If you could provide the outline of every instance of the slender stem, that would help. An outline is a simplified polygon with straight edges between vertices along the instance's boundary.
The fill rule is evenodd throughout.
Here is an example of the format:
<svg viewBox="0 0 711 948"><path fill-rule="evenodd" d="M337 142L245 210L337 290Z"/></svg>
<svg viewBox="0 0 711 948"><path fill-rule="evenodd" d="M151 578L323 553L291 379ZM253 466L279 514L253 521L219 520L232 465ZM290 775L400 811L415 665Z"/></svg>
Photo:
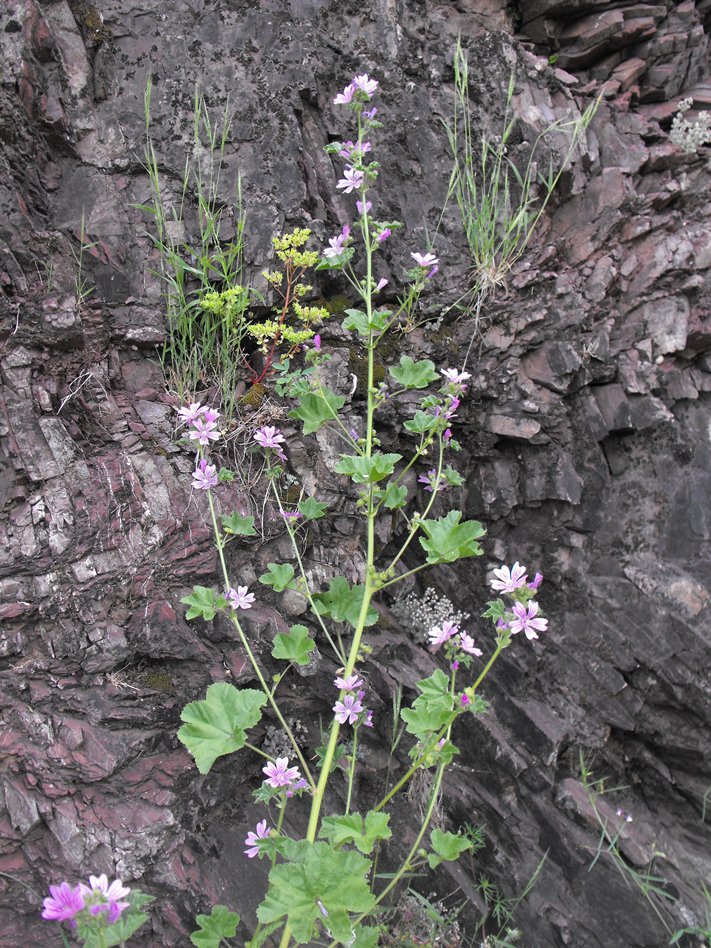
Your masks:
<svg viewBox="0 0 711 948"><path fill-rule="evenodd" d="M307 763L297 743L293 733L283 716L262 673L237 616L233 612L231 619L238 633L241 642L247 654L253 669L268 700L281 725L288 737L303 768L304 775L313 789L315 784ZM230 581L224 554L224 546L218 526L212 492L207 490L210 511L225 587L230 588Z"/></svg>
<svg viewBox="0 0 711 948"><path fill-rule="evenodd" d="M373 809L376 813L383 808L387 803L411 778L420 767L432 749L441 739L461 712L455 709L452 713L451 718L429 742L415 761L397 783L393 786ZM507 646L508 642L499 642L495 651L472 687L466 689L467 694L471 697L488 673L502 650Z"/></svg>
<svg viewBox="0 0 711 948"><path fill-rule="evenodd" d="M385 572L389 572L397 563L404 554L420 527L423 520L425 520L435 501L438 491L434 490L428 503L421 515L414 521L409 534L400 550L391 562ZM442 469L444 448L440 439L436 482L439 483Z"/></svg>
<svg viewBox="0 0 711 948"><path fill-rule="evenodd" d="M445 768L445 764L440 762L434 780L434 784L428 808L422 826L408 855L398 871L382 892L376 897L372 907L367 911L353 919L353 927L357 926L363 919L372 913L374 909L398 883L402 877L411 867L413 860L417 853L429 825L439 794ZM338 943L333 940L328 948L332 948Z"/></svg>
<svg viewBox="0 0 711 948"><path fill-rule="evenodd" d="M309 602L312 611L320 625L323 632L341 664L345 664L345 658L343 652L334 642L325 624L321 615L317 611L307 579L301 555L292 530L288 520L285 520L287 528L299 568L300 574L304 584L305 594ZM280 496L273 478L271 482L274 495L281 513L283 513L283 508Z"/></svg>
<svg viewBox="0 0 711 948"><path fill-rule="evenodd" d="M349 772L347 798L345 811L347 815L350 811L355 770L357 751L358 726L356 725L353 730L353 742L352 753Z"/></svg>
<svg viewBox="0 0 711 948"><path fill-rule="evenodd" d="M257 754L263 757L268 760L273 761L273 758L268 754L263 751L250 743L245 741L243 746L248 748Z"/></svg>
<svg viewBox="0 0 711 948"><path fill-rule="evenodd" d="M430 566L427 562L420 565L381 584L378 588L381 590L386 588Z"/></svg>
<svg viewBox="0 0 711 948"><path fill-rule="evenodd" d="M375 543L373 484L368 486L366 513L367 531L365 570L362 601L344 673L346 678L352 674L356 663L374 589L373 574ZM334 717L325 754L322 763L318 784L313 798L306 839L311 842L315 840L322 803L337 745L340 728L338 721ZM372 458L374 411L374 350L373 333L371 329L367 343L368 361L367 404L365 446L364 454L367 459ZM366 184L360 190L362 211L360 220L366 253L365 304L368 324L372 322L372 250L370 242L368 217L366 209ZM362 141L361 119L359 115L358 124L358 143Z"/></svg>
<svg viewBox="0 0 711 948"><path fill-rule="evenodd" d="M504 648L508 647L511 638L501 638L497 643L495 651L474 683L471 687L466 689L467 694L471 697L489 672L501 652Z"/></svg>
<svg viewBox="0 0 711 948"><path fill-rule="evenodd" d="M407 464L390 483L393 486L397 486L405 475L427 450L433 439L426 439L423 437L420 444ZM376 514L380 509L383 504L385 498L382 498L376 509Z"/></svg>

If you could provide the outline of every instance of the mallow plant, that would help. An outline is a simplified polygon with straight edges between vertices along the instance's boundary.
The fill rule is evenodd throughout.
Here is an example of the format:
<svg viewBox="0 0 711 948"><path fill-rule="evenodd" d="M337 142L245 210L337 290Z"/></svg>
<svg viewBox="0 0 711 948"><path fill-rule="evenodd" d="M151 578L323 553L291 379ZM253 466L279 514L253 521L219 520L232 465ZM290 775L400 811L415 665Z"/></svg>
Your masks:
<svg viewBox="0 0 711 948"><path fill-rule="evenodd" d="M228 561L228 543L257 536L253 517L222 507L221 491L234 474L220 465L221 416L213 407L195 402L177 410L185 440L195 451L192 487L206 498L219 561L219 587L197 586L183 598L189 620L227 616L252 668L256 687L238 688L224 681L211 684L204 697L185 706L179 735L201 774L208 774L218 758L241 751L259 757L263 778L253 795L262 815L245 839L245 857L269 862L268 885L256 913L258 926L239 942L256 948L270 938L272 944L378 945L382 927L379 922L390 894L421 867L435 868L473 848L473 837L433 824L446 770L458 753L453 731L488 709L479 689L502 652L518 639L536 640L547 627L536 598L542 578L517 563L495 569L490 585L496 594L484 613L491 630L476 637L453 616L428 630L436 670L418 683L413 704L398 710L410 744L408 764L391 763L378 799L364 813L358 804L356 772L369 729L377 724L370 704L367 630L378 623L377 599L426 569L482 555L483 526L454 509L440 516L442 493L464 482L455 465L457 414L469 381L468 373L403 354L388 369L386 381L376 383L376 352L401 319L407 319L439 267L438 258L427 248L413 248L404 291L394 307L380 302L385 280L379 277L379 253L400 225L377 216L379 167L373 156L373 140L381 127L376 103L378 82L366 74L357 76L332 100L353 116L353 139L329 145L327 151L343 162L336 188L353 203L353 221L328 240L318 267L343 273L357 303L345 312L342 326L353 333L367 364L364 416L346 413L344 395L327 387L324 368L329 356L318 334L308 344L301 367L282 366L279 391L294 404L289 414L307 438L329 426L342 445L335 471L351 482L363 528L362 572L355 583L335 575L325 589L311 587L304 561L304 534L309 522L329 515L326 502L314 495L295 501L287 486L290 444L278 425L263 425L253 434L254 450L264 454L268 491L294 551L289 561L269 563L258 582L277 593L298 588L309 602L310 618L275 635L271 651L278 673L262 665L242 620L258 599L258 589L232 584ZM333 685L323 699L331 714L319 747L304 747L287 719L280 690L294 668L309 665L317 642L334 657ZM421 818L412 842L406 847L390 825L391 802L416 777L425 791ZM209 948L236 936L239 916L220 904L199 919L192 943ZM405 454L385 448L389 436L381 423L383 407L402 396L409 415L404 423ZM403 526L387 557L377 548L378 521L395 515ZM259 746L263 720L282 730L288 751L276 756ZM385 847L392 846L389 863L398 867L386 875L376 873L377 860ZM303 826L299 838L286 831L286 808L295 808L287 825Z"/></svg>
<svg viewBox="0 0 711 948"><path fill-rule="evenodd" d="M329 145L326 150L344 162L336 188L353 201L353 221L329 239L318 268L341 271L351 287L357 304L346 311L343 325L364 349L367 368L364 418L347 416L344 396L326 386L322 368L330 356L315 335L298 370L286 367L280 379L280 390L295 403L289 416L301 425L305 438L328 426L337 434L342 450L334 471L350 480L357 494L356 508L363 520L363 569L356 584L336 575L325 589L311 589L303 559L303 525L327 515L327 504L316 495L288 503L284 482L290 445L277 425L264 425L254 433L255 450L264 451L269 490L293 547L292 560L270 564L258 582L276 592L298 588L309 602L311 621L276 635L270 655L285 666L272 676L258 660L241 618L257 599L257 592L231 582L225 549L231 539L256 535L253 518L220 507L220 485L233 475L219 465L220 417L210 406L195 403L179 409L180 420L196 454L193 487L206 495L220 566L219 589L197 586L182 601L188 606L187 619L212 620L219 613L229 618L251 664L258 687L240 689L226 682L212 683L204 697L184 707L179 737L205 775L220 756L242 751L261 756L263 780L253 794L264 813L245 839L245 856L270 861L268 884L248 945L258 946L272 935L282 945L315 943L366 946L379 943L378 910L402 879L419 867L455 859L473 845L468 836L431 826L446 769L458 752L452 738L456 720L487 711L479 688L503 650L521 634L531 641L547 628L536 598L542 576L530 577L520 563L495 569L491 585L498 595L484 612L493 630L477 642L471 632L448 620L428 632L432 652L438 653L436 671L417 683L418 697L399 713L411 740L409 760L367 812L360 812L355 797L358 742L374 723L368 695L368 629L378 623L377 598L424 569L482 555L483 526L455 510L438 517L434 506L446 488L464 483L452 460L459 447L453 433L460 404L467 392L468 373L403 354L389 369L387 381L376 385L375 353L437 273L439 261L426 247L413 250L405 289L395 307L379 303L386 281L378 276L378 254L400 224L381 220L377 214L379 165L373 156L373 139L381 126L375 101L379 83L366 74L355 77L332 101L353 114L353 139ZM298 739L286 719L278 691L292 668L309 664L318 638L335 659L330 726L315 756ZM396 871L381 880L374 872L374 853L393 839L388 806L417 773L429 773L427 801L419 830ZM379 424L382 407L400 395L419 401L404 424L408 456L384 449L386 436ZM291 750L278 758L267 755L250 737L265 716L282 729ZM405 527L392 554L382 561L376 543L377 520L397 511ZM285 831L285 811L298 806L304 827L301 839ZM232 935L239 918L220 905L214 911L227 914ZM332 782L344 780L344 795L332 792ZM419 548L423 561L409 567L414 551Z"/></svg>

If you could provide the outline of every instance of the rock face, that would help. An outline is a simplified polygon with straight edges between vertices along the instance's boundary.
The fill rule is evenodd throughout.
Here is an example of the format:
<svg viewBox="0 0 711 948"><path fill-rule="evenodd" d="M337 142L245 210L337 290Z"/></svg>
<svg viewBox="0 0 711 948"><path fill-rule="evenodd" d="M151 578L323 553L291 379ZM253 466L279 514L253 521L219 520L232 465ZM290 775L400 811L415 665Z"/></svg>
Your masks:
<svg viewBox="0 0 711 948"><path fill-rule="evenodd" d="M487 688L493 711L456 737L461 751L443 802L447 828L484 822L490 843L473 865L455 864L439 883L442 895L461 887L471 937L496 932L476 882L483 873L515 900L546 855L535 885L513 915L527 947L658 948L702 910L700 883L709 881L708 795L711 538L711 216L708 154L684 155L665 136L679 94L708 102L707 2L605 3L551 0L522 4L512 20L504 2L339 4L328 0L102 3L99 10L83 0L6 0L0 15L0 138L0 662L3 763L0 782L0 945L59 945L38 911L48 882L115 872L158 896L150 928L135 944L186 945L194 914L219 901L249 917L265 872L242 855L257 761L224 759L202 778L175 737L181 708L215 680L250 681L247 661L225 625L186 623L180 598L193 583L217 584L216 563L202 503L190 491L191 456L180 446L156 351L166 332L156 262L141 205L151 194L143 162L145 86L152 78L152 129L169 199L178 198L196 82L217 115L229 97L236 112L221 171L226 200L242 174L247 216L247 263L255 279L268 262L271 235L289 226L309 225L320 242L351 219L351 200L335 191L336 169L321 148L347 131L330 98L358 71L381 78L383 130L377 143L384 212L407 227L386 260L392 286L437 224L450 173L442 119L452 111L452 45L460 32L471 52L473 109L490 130L500 128L508 76L515 69L516 159L554 119L576 115L600 93L600 107L529 248L498 297L489 299L476 323L448 317L405 338L402 345L443 365L459 365L471 342L472 385L459 413L461 509L488 525L487 559L432 573L428 583L474 617L483 611L487 567L518 560L545 573L541 600L551 623L545 641L511 648ZM339 571L357 573L359 528L352 497L331 471L338 444L324 435L290 442L290 471L336 511L313 534L308 565L319 582ZM393 616L375 628L371 683L385 721L398 682L409 688L435 661ZM444 265L426 302L432 317L466 289L467 247L450 211L434 245ZM310 751L318 742L317 716L328 717L334 665L325 657L287 703ZM229 549L234 578L247 585L290 548L266 506L264 539ZM658 876L672 900L653 907L604 852L591 872L603 823L616 831L619 807L635 816L620 826L620 856L629 869ZM258 652L305 606L297 597L263 597L247 621ZM335 383L350 391L352 358L337 327L321 331L337 351ZM258 513L264 496L244 469L251 492L224 487L225 505ZM387 749L372 738L361 797L376 792ZM618 789L593 807L581 781L581 753L597 778ZM385 431L395 445L404 419L392 411ZM404 841L414 832L406 806L398 816ZM357 424L363 394L357 387L350 404Z"/></svg>

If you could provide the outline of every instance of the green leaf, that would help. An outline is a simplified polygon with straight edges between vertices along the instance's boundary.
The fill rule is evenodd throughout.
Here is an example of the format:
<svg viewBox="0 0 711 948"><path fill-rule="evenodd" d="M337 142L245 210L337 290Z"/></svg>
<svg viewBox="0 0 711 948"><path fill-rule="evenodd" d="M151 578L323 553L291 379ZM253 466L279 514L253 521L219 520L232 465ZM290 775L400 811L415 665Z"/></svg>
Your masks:
<svg viewBox="0 0 711 948"><path fill-rule="evenodd" d="M178 737L193 756L200 773L207 774L217 758L240 749L246 741L246 731L257 724L261 718L261 708L267 700L263 692L250 689L239 690L229 683L213 683L207 690L206 698L186 705L181 713L181 719L186 723L178 730Z"/></svg>
<svg viewBox="0 0 711 948"><path fill-rule="evenodd" d="M311 844L303 839L290 848L290 862L273 867L269 875L269 887L266 897L257 910L258 921L267 924L285 917L298 944L310 944L319 925L323 925L338 943L348 944L353 936L353 929L348 912L367 912L374 906L375 900L366 879L372 863L354 851L334 851L327 843L319 842Z"/></svg>
<svg viewBox="0 0 711 948"><path fill-rule="evenodd" d="M422 434L430 431L434 429L438 423L437 417L421 410L417 410L413 418L404 423L404 427L408 432L416 434Z"/></svg>
<svg viewBox="0 0 711 948"><path fill-rule="evenodd" d="M366 815L365 819L358 813L325 817L322 821L319 837L328 839L333 846L339 846L345 843L353 843L360 852L367 855L373 851L377 840L392 838L392 833L388 825L390 815L382 812L369 811Z"/></svg>
<svg viewBox="0 0 711 948"><path fill-rule="evenodd" d="M315 643L309 636L309 631L305 626L297 624L291 627L288 634L280 633L276 635L271 653L274 658L286 660L301 665L308 665L310 661L310 653L315 649Z"/></svg>
<svg viewBox="0 0 711 948"><path fill-rule="evenodd" d="M357 331L362 336L368 336L371 331L379 333L384 332L387 327L388 320L391 314L386 310L373 312L369 321L366 313L355 309L345 310L346 318L342 324L344 329Z"/></svg>
<svg viewBox="0 0 711 948"><path fill-rule="evenodd" d="M471 849L471 840L464 836L442 831L434 828L431 833L430 840L435 853L428 854L429 867L434 869L443 861L454 861L464 852Z"/></svg>
<svg viewBox="0 0 711 948"><path fill-rule="evenodd" d="M197 948L220 948L222 939L233 938L241 917L236 913L232 912L222 905L214 905L210 915L198 915L196 919L199 929L191 934L190 938L192 943Z"/></svg>
<svg viewBox="0 0 711 948"><path fill-rule="evenodd" d="M364 457L357 455L342 455L340 460L334 468L337 473L349 475L355 483L375 483L392 474L395 464L403 457L399 454L384 454L376 451L371 458Z"/></svg>
<svg viewBox="0 0 711 948"><path fill-rule="evenodd" d="M385 491L383 502L384 506L388 509L398 509L406 505L408 491L406 486L401 485L389 484Z"/></svg>
<svg viewBox="0 0 711 948"><path fill-rule="evenodd" d="M318 271L336 269L340 268L355 254L355 247L347 247L338 255L334 257L321 259L314 269Z"/></svg>
<svg viewBox="0 0 711 948"><path fill-rule="evenodd" d="M334 419L345 403L345 398L327 390L322 394L310 393L302 395L299 399L299 407L289 412L289 417L302 420L304 424L303 433L308 434L316 432L323 424Z"/></svg>
<svg viewBox="0 0 711 948"><path fill-rule="evenodd" d="M383 927L378 927L358 925L355 930L355 941L349 943L352 948L376 948L380 943L380 938L383 933Z"/></svg>
<svg viewBox="0 0 711 948"><path fill-rule="evenodd" d="M181 603L190 606L185 616L188 621L200 616L207 621L211 621L215 616L218 610L217 594L211 588L195 585L192 593L181 598Z"/></svg>
<svg viewBox="0 0 711 948"><path fill-rule="evenodd" d="M406 388L422 389L426 387L438 378L434 363L429 359L417 361L406 355L400 357L400 363L398 367L391 367L389 371L391 376L401 385Z"/></svg>
<svg viewBox="0 0 711 948"><path fill-rule="evenodd" d="M224 532L231 535L240 536L257 536L254 526L254 517L243 515L237 512L233 512L228 515L222 515L221 520Z"/></svg>
<svg viewBox="0 0 711 948"><path fill-rule="evenodd" d="M417 686L422 693L414 702L410 709L401 709L401 717L406 724L407 731L413 734L421 740L442 728L449 719L453 708L454 699L449 690L449 679L441 669L437 669L431 676L418 682Z"/></svg>
<svg viewBox="0 0 711 948"><path fill-rule="evenodd" d="M120 918L114 923L108 926L98 933L89 926L83 924L80 920L77 925L76 934L82 938L84 945L90 948L110 948L124 944L148 919L148 915L141 909L155 900L154 898L138 890L132 889L127 898L130 907L125 909Z"/></svg>
<svg viewBox="0 0 711 948"><path fill-rule="evenodd" d="M463 486L465 482L461 474L450 466L448 466L444 469L443 474L444 478L450 486Z"/></svg>
<svg viewBox="0 0 711 948"><path fill-rule="evenodd" d="M252 936L251 940L246 943L248 948L260 948L268 940L270 935L282 928L282 923L277 921L267 926L264 926Z"/></svg>
<svg viewBox="0 0 711 948"><path fill-rule="evenodd" d="M342 744L338 744L332 758L329 770L329 774L335 771L342 761L346 762L348 754L347 748ZM315 748L315 753L317 760L317 766L321 769L325 759L327 751L327 744L325 743Z"/></svg>
<svg viewBox="0 0 711 948"><path fill-rule="evenodd" d="M344 577L336 577L331 580L328 592L313 594L314 605L318 615L329 617L338 622L349 622L354 628L357 624L363 600L365 586L359 585L350 586ZM369 605L365 623L366 626L372 626L377 620L379 614Z"/></svg>
<svg viewBox="0 0 711 948"><path fill-rule="evenodd" d="M462 515L460 511L450 511L447 516L436 520L422 520L421 526L427 537L420 537L420 543L428 555L427 562L433 564L446 562L450 563L462 558L481 555L483 551L477 540L486 533L479 521L467 521L460 523Z"/></svg>
<svg viewBox="0 0 711 948"><path fill-rule="evenodd" d="M481 617L490 618L495 622L504 616L508 609L502 599L490 601L487 602L487 608Z"/></svg>
<svg viewBox="0 0 711 948"><path fill-rule="evenodd" d="M318 500L314 497L311 497L298 503L298 509L305 519L310 520L318 519L324 516L327 509L327 504Z"/></svg>
<svg viewBox="0 0 711 948"><path fill-rule="evenodd" d="M265 585L273 587L275 592L282 592L288 588L293 588L295 584L293 581L295 574L294 567L290 564L281 564L269 563L267 567L268 571L259 577L259 582Z"/></svg>

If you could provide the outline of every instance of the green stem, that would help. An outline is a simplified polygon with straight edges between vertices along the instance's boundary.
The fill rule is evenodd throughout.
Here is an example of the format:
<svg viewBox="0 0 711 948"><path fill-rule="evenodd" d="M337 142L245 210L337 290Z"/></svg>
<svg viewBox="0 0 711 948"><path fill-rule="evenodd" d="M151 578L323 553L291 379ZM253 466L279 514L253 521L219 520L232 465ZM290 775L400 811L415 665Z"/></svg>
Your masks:
<svg viewBox="0 0 711 948"><path fill-rule="evenodd" d="M307 763L297 743L293 733L283 716L260 669L255 656L250 647L246 636L236 615L232 613L231 619L235 627L255 673L264 692L276 716L289 739L302 766L305 777L313 789L315 784ZM230 581L224 554L224 546L218 526L214 504L211 491L207 491L211 517L225 586L226 589L230 588Z"/></svg>
<svg viewBox="0 0 711 948"><path fill-rule="evenodd" d="M420 527L422 521L425 520L435 501L438 491L434 490L428 503L421 515L414 521L414 525L400 550L389 565L385 572L389 572L397 563L404 554ZM438 484L441 477L444 449L440 438L436 483Z"/></svg>
<svg viewBox="0 0 711 948"><path fill-rule="evenodd" d="M263 751L245 740L244 746L248 748L257 754L263 757L268 760L273 761L273 758L268 754Z"/></svg>
<svg viewBox="0 0 711 948"><path fill-rule="evenodd" d="M373 906L367 911L353 919L353 927L357 926L362 920L372 913L374 909L398 883L404 874L409 870L427 830L436 804L444 773L445 765L440 762L435 776L433 789L427 811L422 826L408 855L398 871L387 886L375 899ZM333 948L338 942L333 941L328 948Z"/></svg>
<svg viewBox="0 0 711 948"><path fill-rule="evenodd" d="M430 566L427 562L420 565L381 584L378 588L381 590L386 588Z"/></svg>
<svg viewBox="0 0 711 948"><path fill-rule="evenodd" d="M429 446L432 442L432 439L426 439L423 437L420 444L410 460L407 464L390 483L393 486L397 486L405 475L413 466L426 452ZM377 514L384 502L384 497L375 509Z"/></svg>
<svg viewBox="0 0 711 948"><path fill-rule="evenodd" d="M353 674L374 589L373 574L375 539L373 497L373 486L369 484L367 503L367 540L363 598L343 676L347 678ZM313 798L306 838L310 843L315 840L319 817L324 795L337 745L340 728L338 721L334 718L325 754L322 762L320 778ZM373 334L371 330L367 341L368 361L368 376L365 455L368 459L372 458L374 411L374 357ZM361 190L360 197L362 203L361 226L366 252L366 288L365 303L368 322L372 320L372 293L371 289L372 263L372 252L370 247L368 217L365 209L366 195L365 185ZM362 140L362 130L359 116L358 141Z"/></svg>
<svg viewBox="0 0 711 948"><path fill-rule="evenodd" d="M301 577L303 581L305 593L311 607L311 611L316 617L324 634L335 653L341 664L345 664L345 658L343 653L334 642L321 616L316 609L315 603L307 580L303 563L294 535L288 520L285 520L286 525L297 561ZM271 484L280 512L283 513L283 506L274 480L272 479Z"/></svg>
<svg viewBox="0 0 711 948"><path fill-rule="evenodd" d="M441 739L452 725L461 712L455 709L452 713L451 718L428 743L424 750L399 781L393 786L373 809L376 813L382 809L389 801L412 777L420 767L423 761L429 754L431 750ZM507 646L508 642L502 641L497 644L496 650L471 688L464 689L471 698L488 673L502 650Z"/></svg>
<svg viewBox="0 0 711 948"><path fill-rule="evenodd" d="M356 725L353 730L353 742L352 753L349 772L347 798L345 812L347 816L350 811L355 770L357 751L357 746L358 726Z"/></svg>

